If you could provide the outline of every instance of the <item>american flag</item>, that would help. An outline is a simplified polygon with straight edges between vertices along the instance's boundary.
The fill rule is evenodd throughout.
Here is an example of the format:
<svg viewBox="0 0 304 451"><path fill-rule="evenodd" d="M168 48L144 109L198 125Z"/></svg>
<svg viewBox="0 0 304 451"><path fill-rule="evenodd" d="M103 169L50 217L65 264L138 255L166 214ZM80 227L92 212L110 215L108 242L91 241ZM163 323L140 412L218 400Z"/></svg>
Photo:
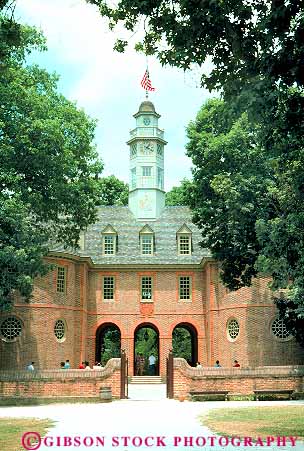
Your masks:
<svg viewBox="0 0 304 451"><path fill-rule="evenodd" d="M152 87L150 78L149 77L149 72L147 68L145 72L145 73L141 81L141 86L147 91L155 91L155 88Z"/></svg>

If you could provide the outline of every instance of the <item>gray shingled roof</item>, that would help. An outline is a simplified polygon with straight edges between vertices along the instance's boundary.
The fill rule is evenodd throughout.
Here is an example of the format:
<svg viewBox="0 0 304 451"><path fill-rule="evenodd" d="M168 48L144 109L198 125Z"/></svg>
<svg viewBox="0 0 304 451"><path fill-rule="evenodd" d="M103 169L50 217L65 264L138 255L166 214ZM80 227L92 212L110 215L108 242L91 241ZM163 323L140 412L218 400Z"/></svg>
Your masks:
<svg viewBox="0 0 304 451"><path fill-rule="evenodd" d="M203 257L211 257L210 252L206 249L202 249L198 244L201 239L200 233L198 229L191 221L191 212L187 207L179 206L173 206L165 207L160 217L154 221L138 221L131 212L128 207L118 206L107 206L99 208L97 223L89 227L85 235L85 249L76 253L81 256L90 257L94 264L125 265L140 264L149 265L158 264L199 264ZM139 232L147 223L155 233L155 254L151 256L140 255L140 247ZM185 223L192 232L192 240L193 246L192 255L178 255L177 248L176 233ZM102 232L109 224L116 230L118 239L118 252L114 255L102 255Z"/></svg>

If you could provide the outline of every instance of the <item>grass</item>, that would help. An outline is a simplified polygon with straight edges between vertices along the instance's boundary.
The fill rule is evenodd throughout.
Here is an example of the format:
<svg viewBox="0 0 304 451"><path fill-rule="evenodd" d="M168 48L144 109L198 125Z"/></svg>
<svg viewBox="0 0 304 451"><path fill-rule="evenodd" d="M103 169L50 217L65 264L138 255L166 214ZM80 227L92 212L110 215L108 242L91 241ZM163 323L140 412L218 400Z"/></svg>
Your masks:
<svg viewBox="0 0 304 451"><path fill-rule="evenodd" d="M48 419L22 418L0 418L0 451L20 451L24 450L21 441L22 436L25 432L32 431L38 432L41 436L45 435L49 428L53 426L54 422Z"/></svg>
<svg viewBox="0 0 304 451"><path fill-rule="evenodd" d="M304 405L298 406L275 406L228 408L216 409L209 411L206 415L201 417L201 422L215 432L221 435L236 436L242 437L249 436L253 438L271 436L296 436L300 440L304 440Z"/></svg>

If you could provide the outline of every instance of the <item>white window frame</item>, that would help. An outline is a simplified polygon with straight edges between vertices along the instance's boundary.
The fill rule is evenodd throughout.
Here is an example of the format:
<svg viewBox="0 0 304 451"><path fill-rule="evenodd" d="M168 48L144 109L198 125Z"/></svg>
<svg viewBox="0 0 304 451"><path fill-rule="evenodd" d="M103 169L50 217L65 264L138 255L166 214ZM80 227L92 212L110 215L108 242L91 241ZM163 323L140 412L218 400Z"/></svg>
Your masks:
<svg viewBox="0 0 304 451"><path fill-rule="evenodd" d="M181 255L190 255L192 254L192 250L191 248L192 242L191 244L192 238L191 233L182 233L178 234L178 254ZM187 238L188 244L188 248L186 252L186 249L184 247L185 242L183 241Z"/></svg>
<svg viewBox="0 0 304 451"><path fill-rule="evenodd" d="M57 293L66 293L66 289L67 273L67 268L64 266L57 266L56 288Z"/></svg>
<svg viewBox="0 0 304 451"><path fill-rule="evenodd" d="M102 244L103 246L103 255L107 256L116 254L116 241L117 237L116 234L112 233L104 233L103 236ZM106 242L111 238L112 243L110 246L110 241Z"/></svg>
<svg viewBox="0 0 304 451"><path fill-rule="evenodd" d="M192 300L192 276L188 275L181 275L178 277L178 281L179 287L178 286L179 292L179 301L187 302L191 302ZM180 294L186 290L188 290L188 297L185 297ZM188 279L188 287L184 285L185 286L182 286L182 282L186 283L186 280L184 279Z"/></svg>
<svg viewBox="0 0 304 451"><path fill-rule="evenodd" d="M152 177L152 166L142 166L142 177Z"/></svg>
<svg viewBox="0 0 304 451"><path fill-rule="evenodd" d="M140 288L141 302L146 303L153 302L153 277L148 275L146 276L141 276L140 281ZM145 289L147 294L146 294L144 298L143 296ZM150 279L150 283L147 281L149 280L145 281L144 279ZM146 287L144 287L144 286L144 281L146 285ZM148 291L150 291L150 295L148 295ZM148 289L147 287L148 285Z"/></svg>
<svg viewBox="0 0 304 451"><path fill-rule="evenodd" d="M102 288L103 300L106 301L110 302L115 300L115 276L110 275L106 275L102 277ZM111 286L105 287L105 279L112 279L112 288ZM106 289L109 293L112 289L112 297L105 296L105 291Z"/></svg>
<svg viewBox="0 0 304 451"><path fill-rule="evenodd" d="M141 251L141 255L153 255L154 241L153 237L154 238L152 233L142 233L140 236ZM149 243L148 243L144 241L148 239L149 239ZM147 251L148 249L148 253Z"/></svg>

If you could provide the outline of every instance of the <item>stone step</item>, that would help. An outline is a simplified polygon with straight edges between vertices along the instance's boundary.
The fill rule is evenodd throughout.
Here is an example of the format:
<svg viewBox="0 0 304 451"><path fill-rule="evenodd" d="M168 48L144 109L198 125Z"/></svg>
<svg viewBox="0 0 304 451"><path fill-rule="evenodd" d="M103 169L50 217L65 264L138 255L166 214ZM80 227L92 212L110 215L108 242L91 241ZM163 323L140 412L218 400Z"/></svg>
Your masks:
<svg viewBox="0 0 304 451"><path fill-rule="evenodd" d="M162 379L161 376L132 376L130 382L132 384L160 384L162 383Z"/></svg>

